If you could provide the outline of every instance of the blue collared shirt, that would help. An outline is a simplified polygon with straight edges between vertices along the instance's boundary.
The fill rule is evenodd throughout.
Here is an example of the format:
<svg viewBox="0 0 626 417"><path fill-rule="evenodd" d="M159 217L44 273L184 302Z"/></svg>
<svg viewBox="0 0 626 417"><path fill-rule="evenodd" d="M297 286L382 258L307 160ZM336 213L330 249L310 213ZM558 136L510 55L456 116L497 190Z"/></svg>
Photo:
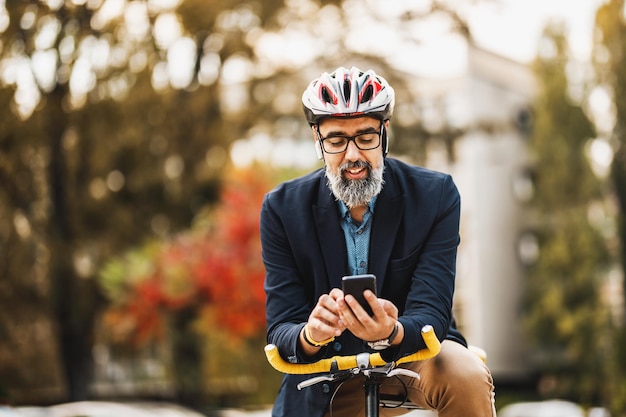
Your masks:
<svg viewBox="0 0 626 417"><path fill-rule="evenodd" d="M353 220L350 214L348 207L341 201L339 201L339 207L341 219L341 226L345 237L348 256L348 266L352 275L368 273L368 258L372 219L376 198L375 196L368 205L367 209L360 224Z"/></svg>

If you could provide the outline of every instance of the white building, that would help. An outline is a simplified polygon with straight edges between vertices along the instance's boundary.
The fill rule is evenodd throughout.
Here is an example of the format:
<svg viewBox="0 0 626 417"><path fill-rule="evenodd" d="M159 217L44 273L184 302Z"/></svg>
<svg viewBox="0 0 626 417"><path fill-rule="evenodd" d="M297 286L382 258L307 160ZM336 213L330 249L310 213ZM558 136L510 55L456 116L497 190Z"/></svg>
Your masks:
<svg viewBox="0 0 626 417"><path fill-rule="evenodd" d="M416 95L426 108L438 108L447 126L463 129L466 133L455 141L454 160L450 160L442 144L432 145L428 150L427 167L452 174L462 196L461 243L459 251L456 298L455 303L457 320L471 344L479 346L487 351L489 366L497 380L516 379L527 376L532 370L526 351L526 338L523 334L521 322L522 299L524 292L524 258L535 255L534 241L525 238L524 205L532 195L532 183L528 177L527 134L523 131L530 121L528 110L536 90L531 68L470 45L466 69L461 76L447 80L422 80L417 87ZM424 123L429 122L425 113Z"/></svg>

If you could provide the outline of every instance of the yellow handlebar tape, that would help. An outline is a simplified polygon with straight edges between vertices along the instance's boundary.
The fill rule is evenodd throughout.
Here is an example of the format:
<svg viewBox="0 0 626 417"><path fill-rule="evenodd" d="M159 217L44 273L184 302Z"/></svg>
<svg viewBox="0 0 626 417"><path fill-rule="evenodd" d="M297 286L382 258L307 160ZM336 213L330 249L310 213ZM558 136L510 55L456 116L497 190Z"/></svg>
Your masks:
<svg viewBox="0 0 626 417"><path fill-rule="evenodd" d="M301 364L291 363L286 361L279 355L277 347L272 344L268 344L265 348L266 357L268 361L274 368L280 372L288 374L302 374L325 373L330 372L332 365L336 362L338 370L347 370L359 367L357 366L357 355L345 356L335 356L331 358L327 358L313 363ZM432 326L428 325L421 328L422 335L426 348L401 358L394 363L397 365L410 362L423 360L431 358L435 356L439 353L441 348L440 343L435 334ZM377 352L369 355L370 366L382 366L386 364L379 353Z"/></svg>

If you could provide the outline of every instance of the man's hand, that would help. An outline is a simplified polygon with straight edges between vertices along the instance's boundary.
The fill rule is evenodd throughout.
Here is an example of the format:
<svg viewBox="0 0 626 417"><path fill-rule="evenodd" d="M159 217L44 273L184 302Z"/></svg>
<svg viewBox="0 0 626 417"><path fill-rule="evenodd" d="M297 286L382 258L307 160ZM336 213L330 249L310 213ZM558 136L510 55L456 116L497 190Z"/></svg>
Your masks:
<svg viewBox="0 0 626 417"><path fill-rule="evenodd" d="M341 335L346 328L340 319L338 302L336 301L339 296L343 297L343 292L337 289L333 289L330 294L325 294L319 297L318 301L311 313L309 317L306 325L310 339L314 342L319 342L333 338ZM306 353L310 355L314 354L320 349L306 342L303 332L300 336L301 345Z"/></svg>
<svg viewBox="0 0 626 417"><path fill-rule="evenodd" d="M347 329L360 339L367 341L375 341L387 338L393 331L398 318L398 309L393 303L385 299L378 298L369 290L364 291L364 296L372 309L373 316L369 315L352 295L345 295L341 289L335 288L328 294L321 295L309 317L306 325L310 339L314 342L320 342L339 336ZM302 331L300 338L300 343L307 355L311 356L318 352L321 347L316 347L307 342ZM393 345L399 344L402 340L404 335L404 328L400 326L398 334L394 340Z"/></svg>
<svg viewBox="0 0 626 417"><path fill-rule="evenodd" d="M357 337L366 341L376 341L389 337L393 330L398 318L398 309L394 304L387 300L381 298L377 298L369 289L364 292L364 296L373 311L373 316L369 315L352 295L348 294L344 296L342 290L338 290L341 294L336 295L336 302L338 306L338 311L340 322ZM395 344L399 343L403 338L403 328L400 336L394 340Z"/></svg>

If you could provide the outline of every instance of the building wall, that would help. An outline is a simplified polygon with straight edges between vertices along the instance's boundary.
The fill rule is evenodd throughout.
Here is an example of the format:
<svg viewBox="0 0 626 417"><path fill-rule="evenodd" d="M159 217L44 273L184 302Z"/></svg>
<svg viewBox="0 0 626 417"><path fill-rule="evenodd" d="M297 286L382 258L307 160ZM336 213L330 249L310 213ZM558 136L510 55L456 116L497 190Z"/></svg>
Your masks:
<svg viewBox="0 0 626 417"><path fill-rule="evenodd" d="M445 156L445 151L434 140L428 151L429 159L427 164L430 168L451 172L462 196L461 243L459 250L455 314L470 343L481 347L487 351L489 365L496 379L513 379L525 377L532 372L527 356L527 349L521 323L522 298L524 293L524 268L518 256L519 241L525 230L524 213L524 199L529 196L519 190L524 190L524 174L528 165L527 136L517 123L521 112L527 111L532 100L535 88L531 70L526 66L497 56L469 45L468 50L468 63L464 74L453 80L438 80L438 89L430 83L429 99L443 102L448 126L462 129L466 133L455 141L454 159Z"/></svg>

